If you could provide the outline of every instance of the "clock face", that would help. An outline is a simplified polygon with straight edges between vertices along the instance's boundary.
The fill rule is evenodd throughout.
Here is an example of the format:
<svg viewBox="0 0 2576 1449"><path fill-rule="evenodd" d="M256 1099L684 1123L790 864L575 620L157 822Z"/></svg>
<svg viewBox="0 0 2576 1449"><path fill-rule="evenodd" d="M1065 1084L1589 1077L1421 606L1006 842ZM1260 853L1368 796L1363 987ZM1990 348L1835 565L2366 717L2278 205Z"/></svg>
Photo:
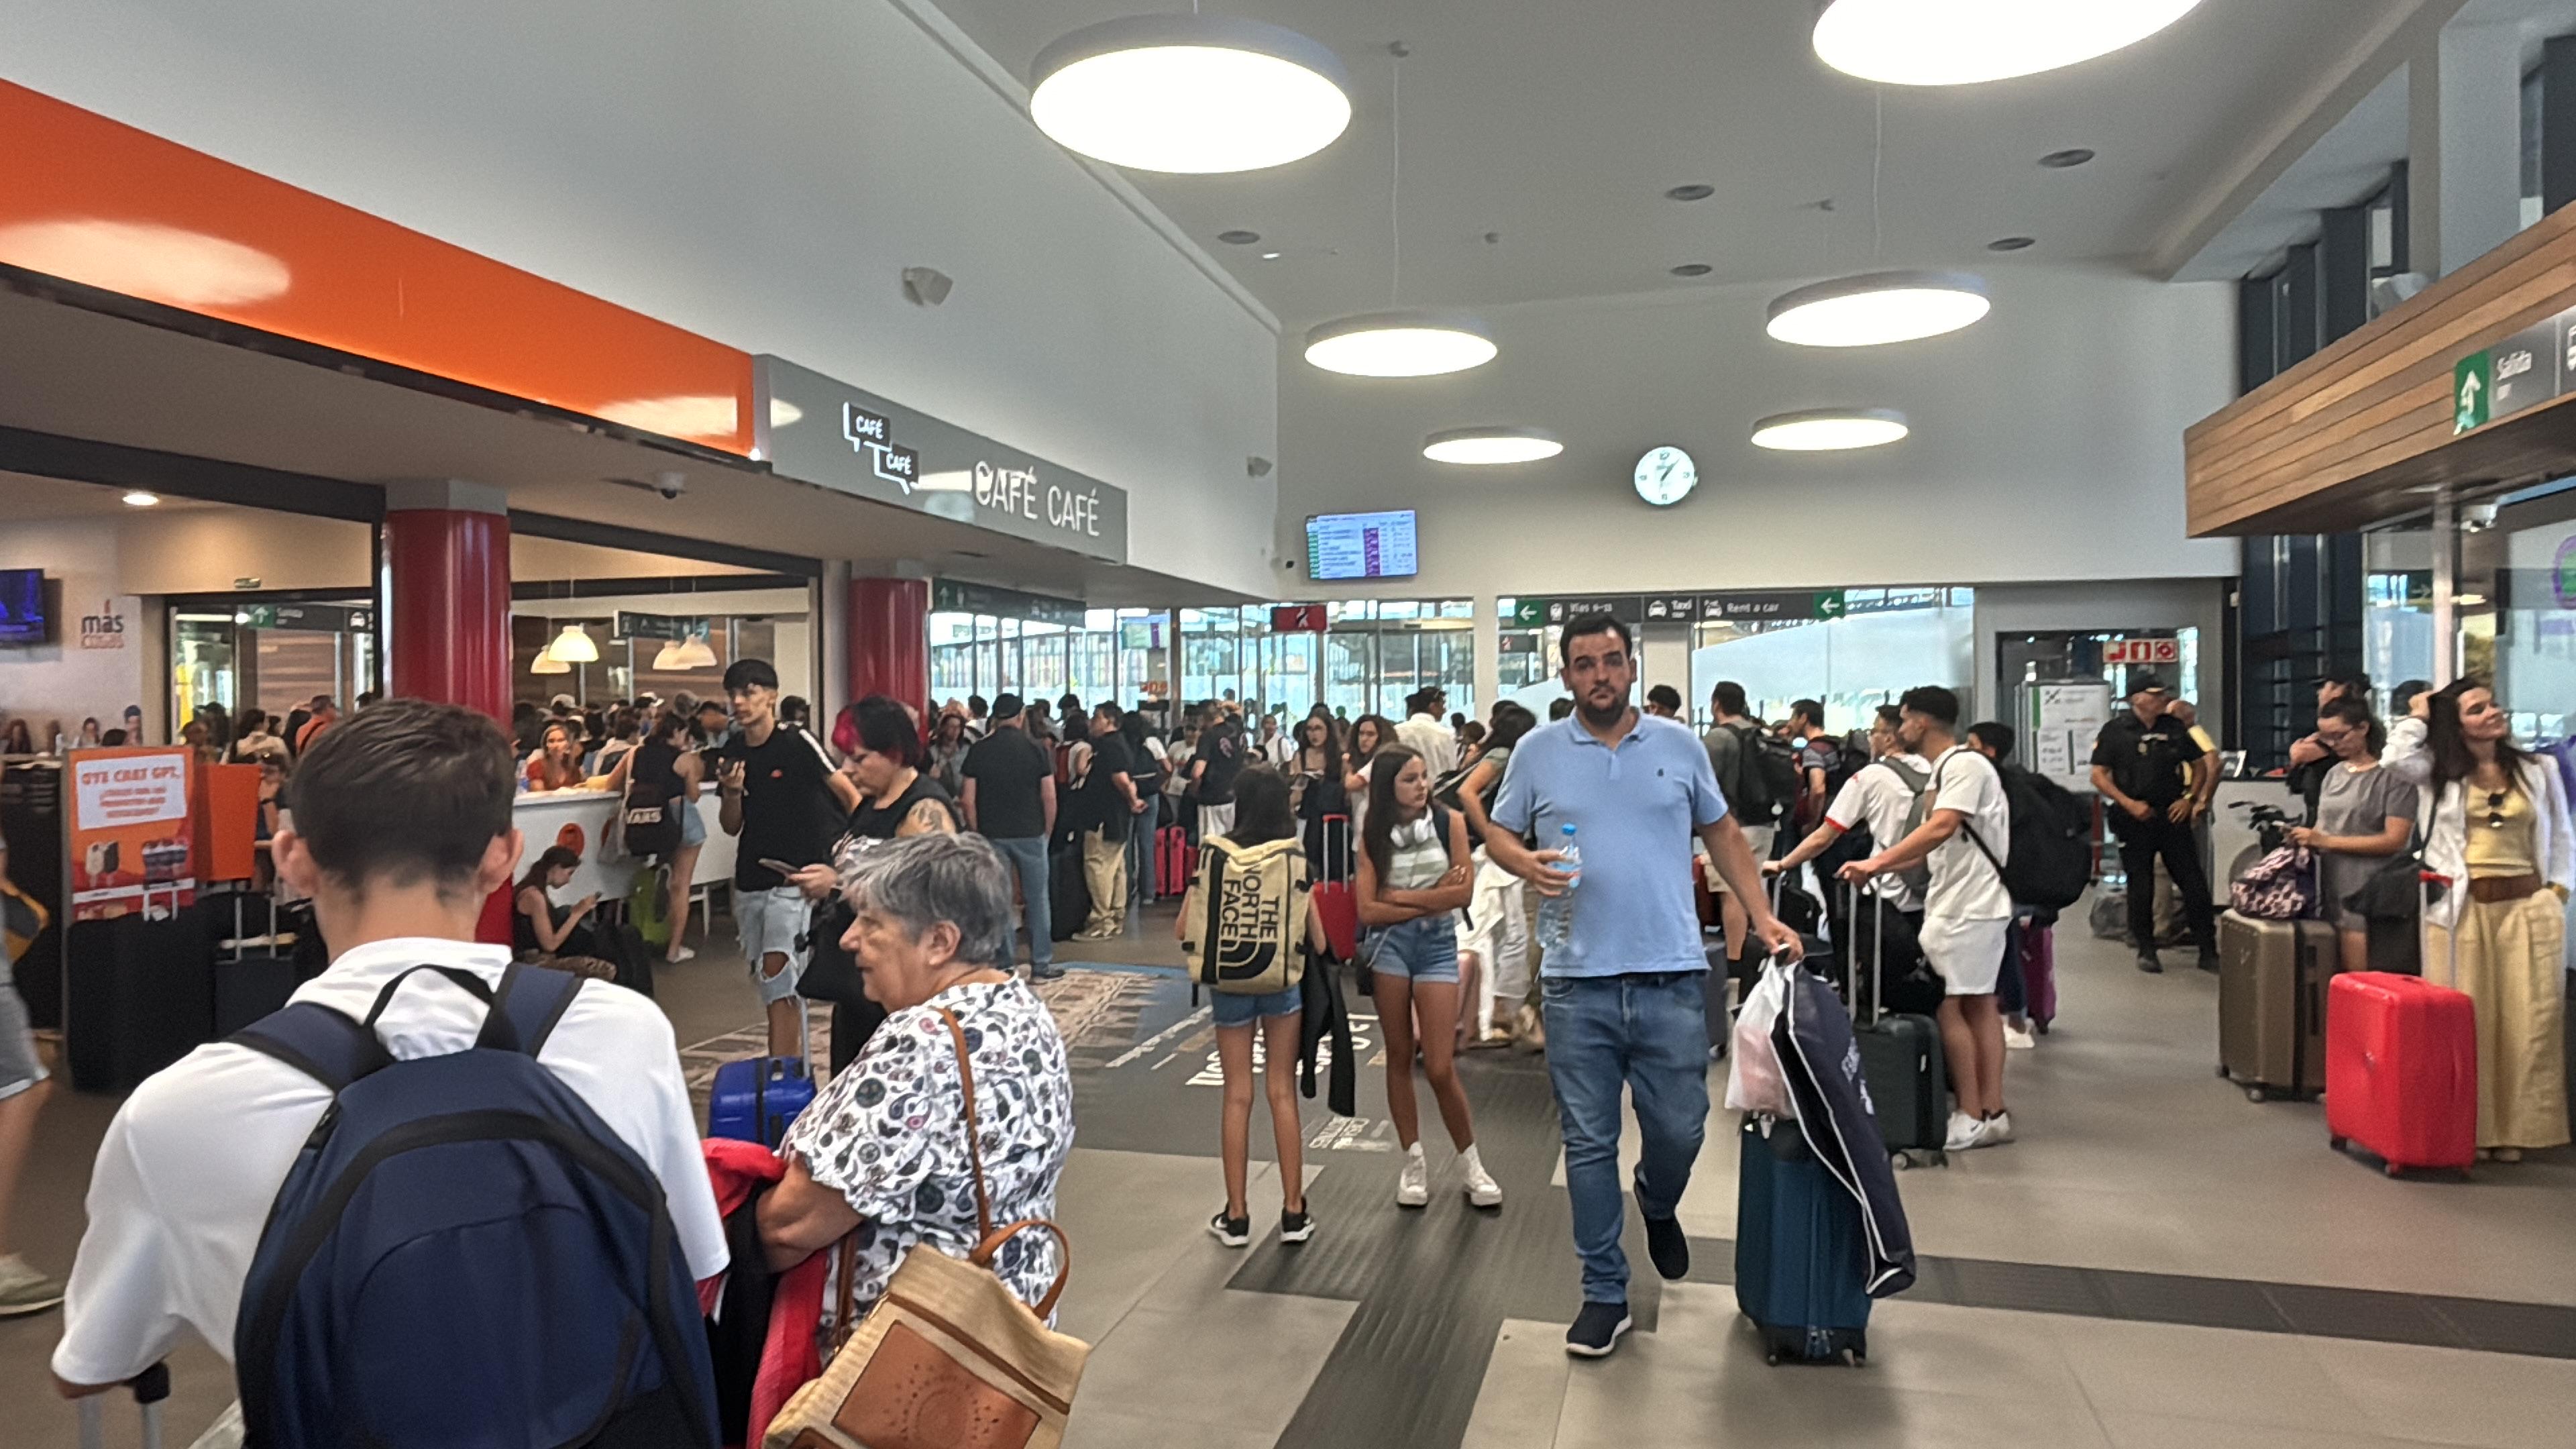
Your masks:
<svg viewBox="0 0 2576 1449"><path fill-rule="evenodd" d="M1690 456L1679 447L1661 446L1646 452L1637 463L1634 473L1634 485L1639 496L1649 503L1658 506L1669 506L1678 502L1691 492L1697 481L1696 467Z"/></svg>

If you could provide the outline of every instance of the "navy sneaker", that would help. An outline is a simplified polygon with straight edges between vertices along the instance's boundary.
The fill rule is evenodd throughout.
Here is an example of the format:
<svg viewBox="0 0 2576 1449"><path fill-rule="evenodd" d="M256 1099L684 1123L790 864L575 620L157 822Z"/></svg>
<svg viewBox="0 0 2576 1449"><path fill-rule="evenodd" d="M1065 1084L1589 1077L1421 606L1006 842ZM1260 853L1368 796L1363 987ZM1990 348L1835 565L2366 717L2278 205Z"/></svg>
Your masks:
<svg viewBox="0 0 2576 1449"><path fill-rule="evenodd" d="M1586 1301L1566 1336L1566 1350L1569 1355L1593 1358L1605 1357L1612 1353L1620 1336L1634 1326L1625 1302L1610 1303Z"/></svg>
<svg viewBox="0 0 2576 1449"><path fill-rule="evenodd" d="M1659 1218L1643 1213L1641 1196L1641 1215L1646 1231L1649 1256L1659 1275L1667 1281L1679 1281L1688 1274L1690 1262L1690 1251L1686 1233L1675 1217ZM1632 1192L1640 1191L1632 1175Z"/></svg>

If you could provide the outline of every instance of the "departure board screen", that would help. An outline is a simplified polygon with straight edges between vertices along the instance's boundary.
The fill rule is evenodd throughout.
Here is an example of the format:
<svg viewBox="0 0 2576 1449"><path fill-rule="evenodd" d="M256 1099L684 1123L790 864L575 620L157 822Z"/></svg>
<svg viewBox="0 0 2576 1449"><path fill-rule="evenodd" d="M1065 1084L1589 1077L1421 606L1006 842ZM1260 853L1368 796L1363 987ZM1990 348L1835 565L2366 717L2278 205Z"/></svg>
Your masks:
<svg viewBox="0 0 2576 1449"><path fill-rule="evenodd" d="M1308 569L1311 580L1328 581L1410 577L1418 572L1416 515L1413 509L1381 512L1313 516L1307 522Z"/></svg>

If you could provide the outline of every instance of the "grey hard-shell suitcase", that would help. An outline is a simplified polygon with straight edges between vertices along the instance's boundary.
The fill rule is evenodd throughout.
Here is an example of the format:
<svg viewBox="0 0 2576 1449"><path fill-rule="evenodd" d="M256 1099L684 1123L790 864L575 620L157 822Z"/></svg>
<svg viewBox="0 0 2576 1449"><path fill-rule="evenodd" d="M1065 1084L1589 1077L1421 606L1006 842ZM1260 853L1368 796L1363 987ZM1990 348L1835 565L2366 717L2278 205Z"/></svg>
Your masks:
<svg viewBox="0 0 2576 1449"><path fill-rule="evenodd" d="M2250 1100L2313 1098L2324 1089L2326 988L2339 963L2335 927L2319 919L2257 920L2231 910L2221 914L2218 931L2221 964L2219 1009L2220 1075L2245 1087Z"/></svg>

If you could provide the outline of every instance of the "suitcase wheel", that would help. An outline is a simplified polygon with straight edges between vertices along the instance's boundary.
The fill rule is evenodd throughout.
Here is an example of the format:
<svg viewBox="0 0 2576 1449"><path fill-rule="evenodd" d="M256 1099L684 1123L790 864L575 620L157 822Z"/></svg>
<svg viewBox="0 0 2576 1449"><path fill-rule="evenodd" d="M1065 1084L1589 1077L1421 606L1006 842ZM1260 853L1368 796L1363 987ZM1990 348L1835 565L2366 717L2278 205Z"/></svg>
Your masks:
<svg viewBox="0 0 2576 1449"><path fill-rule="evenodd" d="M2341 1136L2330 1136L2329 1141L2330 1149L2339 1152L2343 1151L2347 1144L2347 1139Z"/></svg>
<svg viewBox="0 0 2576 1449"><path fill-rule="evenodd" d="M1902 1171L1909 1169L1914 1165L1911 1153L1904 1150L1892 1150L1889 1154L1890 1165L1893 1170Z"/></svg>
<svg viewBox="0 0 2576 1449"><path fill-rule="evenodd" d="M2265 1088L2259 1084L2246 1088L2246 1094L2249 1101L2257 1103L2268 1101L2268 1094Z"/></svg>

